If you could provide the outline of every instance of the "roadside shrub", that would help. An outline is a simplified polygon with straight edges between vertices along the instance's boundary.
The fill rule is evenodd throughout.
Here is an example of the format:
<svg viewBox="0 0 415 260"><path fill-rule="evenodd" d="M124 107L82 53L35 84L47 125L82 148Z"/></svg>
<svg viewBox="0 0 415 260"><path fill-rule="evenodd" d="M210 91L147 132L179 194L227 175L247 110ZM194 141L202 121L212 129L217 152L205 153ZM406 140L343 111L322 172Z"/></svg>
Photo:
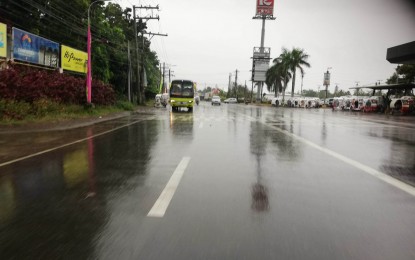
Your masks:
<svg viewBox="0 0 415 260"><path fill-rule="evenodd" d="M125 101L119 101L116 103L116 107L120 108L127 111L132 111L134 110L134 106L131 102Z"/></svg>
<svg viewBox="0 0 415 260"><path fill-rule="evenodd" d="M32 113L37 116L45 116L49 114L57 113L61 111L62 107L63 106L58 103L47 99L38 99L40 100L35 100L32 105Z"/></svg>
<svg viewBox="0 0 415 260"><path fill-rule="evenodd" d="M47 100L62 104L76 104L81 105L86 104L86 80L82 77L76 77L66 74L62 74L56 71L52 71L42 70L20 65L10 65L9 69L0 71L0 99L13 100L25 102L32 104L36 101L43 100ZM115 102L115 93L111 85L102 82L97 80L93 80L92 85L92 103L99 105L113 105Z"/></svg>
<svg viewBox="0 0 415 260"><path fill-rule="evenodd" d="M32 108L31 104L23 101L7 100L2 99L1 101L0 99L0 119L5 121L10 120L21 120L31 114L32 110Z"/></svg>

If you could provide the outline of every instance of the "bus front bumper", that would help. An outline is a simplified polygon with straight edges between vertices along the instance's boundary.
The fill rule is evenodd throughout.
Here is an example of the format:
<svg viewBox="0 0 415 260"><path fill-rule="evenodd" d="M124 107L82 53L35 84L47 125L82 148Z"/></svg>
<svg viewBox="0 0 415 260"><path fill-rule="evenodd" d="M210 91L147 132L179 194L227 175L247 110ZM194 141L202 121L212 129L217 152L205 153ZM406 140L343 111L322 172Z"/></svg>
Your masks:
<svg viewBox="0 0 415 260"><path fill-rule="evenodd" d="M171 100L170 103L171 106L174 107L193 107L193 103L195 102L191 101L179 101Z"/></svg>

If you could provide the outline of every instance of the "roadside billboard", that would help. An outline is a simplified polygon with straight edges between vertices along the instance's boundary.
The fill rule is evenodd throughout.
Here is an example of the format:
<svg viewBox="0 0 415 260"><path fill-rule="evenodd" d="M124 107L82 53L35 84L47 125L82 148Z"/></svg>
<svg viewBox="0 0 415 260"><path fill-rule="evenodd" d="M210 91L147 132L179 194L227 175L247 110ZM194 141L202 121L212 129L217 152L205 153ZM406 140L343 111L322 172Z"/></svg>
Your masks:
<svg viewBox="0 0 415 260"><path fill-rule="evenodd" d="M64 45L61 45L61 65L62 69L77 72L86 74L87 70L87 61L88 57L87 53Z"/></svg>
<svg viewBox="0 0 415 260"><path fill-rule="evenodd" d="M0 57L7 57L7 26L6 24L0 23Z"/></svg>
<svg viewBox="0 0 415 260"><path fill-rule="evenodd" d="M59 44L39 36L30 33L13 27L12 29L13 47L13 59L19 60L27 62L32 63L58 68L59 50Z"/></svg>
<svg viewBox="0 0 415 260"><path fill-rule="evenodd" d="M274 0L256 0L257 2L256 11L256 15L260 16L269 15L273 15L274 4Z"/></svg>

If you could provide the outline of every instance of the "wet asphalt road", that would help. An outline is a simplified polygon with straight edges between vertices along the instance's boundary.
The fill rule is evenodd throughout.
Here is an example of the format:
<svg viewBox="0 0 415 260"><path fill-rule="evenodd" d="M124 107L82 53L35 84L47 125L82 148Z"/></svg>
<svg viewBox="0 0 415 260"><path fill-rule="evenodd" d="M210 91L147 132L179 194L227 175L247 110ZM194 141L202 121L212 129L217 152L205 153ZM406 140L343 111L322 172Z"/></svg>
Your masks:
<svg viewBox="0 0 415 260"><path fill-rule="evenodd" d="M61 131L0 134L0 259L415 259L415 188L396 179L415 185L415 118L317 110L289 109L235 105L212 106L203 102L191 114L184 112L172 113L165 109L159 109L151 114L137 114L83 128ZM155 205L161 205L162 216L148 216Z"/></svg>

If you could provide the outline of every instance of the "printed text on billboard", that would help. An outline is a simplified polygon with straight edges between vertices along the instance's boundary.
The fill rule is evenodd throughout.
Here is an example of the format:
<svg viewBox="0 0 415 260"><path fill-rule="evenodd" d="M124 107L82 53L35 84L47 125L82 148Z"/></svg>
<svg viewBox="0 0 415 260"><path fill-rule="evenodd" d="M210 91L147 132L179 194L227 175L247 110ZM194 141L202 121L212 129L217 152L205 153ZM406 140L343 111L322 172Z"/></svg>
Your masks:
<svg viewBox="0 0 415 260"><path fill-rule="evenodd" d="M24 61L28 62L58 68L59 50L59 44L55 42L49 40L27 32L13 27L12 35L13 33L13 59Z"/></svg>
<svg viewBox="0 0 415 260"><path fill-rule="evenodd" d="M256 15L261 16L269 15L273 15L274 4L274 0L256 0L257 2Z"/></svg>
<svg viewBox="0 0 415 260"><path fill-rule="evenodd" d="M61 61L62 69L86 74L87 70L87 60L88 56L86 52L83 52L79 50L71 48L67 46L63 45L61 45Z"/></svg>

